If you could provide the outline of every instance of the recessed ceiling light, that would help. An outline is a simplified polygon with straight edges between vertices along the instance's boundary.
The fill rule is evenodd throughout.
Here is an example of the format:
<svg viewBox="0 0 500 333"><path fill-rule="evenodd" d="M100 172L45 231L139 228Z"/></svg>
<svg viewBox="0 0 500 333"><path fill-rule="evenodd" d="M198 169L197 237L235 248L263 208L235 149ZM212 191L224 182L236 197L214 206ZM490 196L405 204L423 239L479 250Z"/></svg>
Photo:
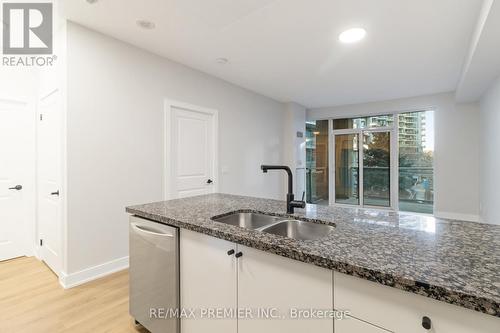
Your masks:
<svg viewBox="0 0 500 333"><path fill-rule="evenodd" d="M343 32L339 35L339 40L343 43L354 43L359 41L363 39L366 35L366 30L362 28L353 28L347 30Z"/></svg>
<svg viewBox="0 0 500 333"><path fill-rule="evenodd" d="M86 2L90 4L94 4L98 2L98 0L86 0Z"/></svg>
<svg viewBox="0 0 500 333"><path fill-rule="evenodd" d="M222 64L223 65L228 63L230 61L226 58L217 58L216 61L218 64Z"/></svg>
<svg viewBox="0 0 500 333"><path fill-rule="evenodd" d="M137 20L136 22L138 26L144 29L151 30L155 28L156 27L155 23L147 20Z"/></svg>

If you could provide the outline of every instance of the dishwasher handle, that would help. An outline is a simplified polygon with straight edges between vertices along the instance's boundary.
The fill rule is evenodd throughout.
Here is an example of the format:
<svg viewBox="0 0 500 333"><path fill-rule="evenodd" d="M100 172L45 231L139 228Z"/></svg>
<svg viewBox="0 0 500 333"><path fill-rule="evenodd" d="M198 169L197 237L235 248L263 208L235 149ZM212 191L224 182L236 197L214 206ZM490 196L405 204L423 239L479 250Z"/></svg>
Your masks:
<svg viewBox="0 0 500 333"><path fill-rule="evenodd" d="M155 236L168 237L172 238L176 236L174 235L160 231L154 229L148 228L146 228L135 223L131 223L132 228L136 231L140 233L143 233Z"/></svg>

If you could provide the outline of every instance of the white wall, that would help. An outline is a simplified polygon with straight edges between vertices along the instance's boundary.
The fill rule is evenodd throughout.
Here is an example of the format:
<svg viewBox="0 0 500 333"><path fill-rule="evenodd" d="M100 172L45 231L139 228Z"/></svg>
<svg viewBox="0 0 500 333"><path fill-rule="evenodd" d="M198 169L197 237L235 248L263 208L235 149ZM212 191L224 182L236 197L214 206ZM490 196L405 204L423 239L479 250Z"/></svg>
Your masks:
<svg viewBox="0 0 500 333"><path fill-rule="evenodd" d="M32 68L20 66L9 67L0 65L0 93L2 97L8 96L30 100L34 99L34 93L37 88L37 83L36 72Z"/></svg>
<svg viewBox="0 0 500 333"><path fill-rule="evenodd" d="M283 199L284 174L276 173L263 174L260 169L261 163L283 163L283 139L285 108L283 104L139 49L72 23L68 23L67 40L68 76L67 145L68 273L72 273L128 255L128 224L124 206L162 200L163 113L165 97L172 99L219 110L219 167L224 171L219 174L221 192Z"/></svg>
<svg viewBox="0 0 500 333"><path fill-rule="evenodd" d="M286 103L286 117L284 133L284 156L285 164L291 168L294 176L294 191L296 198L300 200L303 192L305 189L305 170L306 162L305 139L306 108L300 104L294 103ZM297 132L302 132L303 137L297 137Z"/></svg>
<svg viewBox="0 0 500 333"><path fill-rule="evenodd" d="M479 220L479 130L479 107L477 103L467 104L455 104L453 93L444 93L417 97L369 103L307 110L307 120L362 116L404 111L412 111L433 108L435 113L435 215L439 217L477 221Z"/></svg>
<svg viewBox="0 0 500 333"><path fill-rule="evenodd" d="M481 125L480 140L481 144L479 148L480 156L480 186L481 220L487 223L500 224L500 211L499 207L500 201L500 196L499 192L500 188L500 124L500 76L480 100L480 121Z"/></svg>

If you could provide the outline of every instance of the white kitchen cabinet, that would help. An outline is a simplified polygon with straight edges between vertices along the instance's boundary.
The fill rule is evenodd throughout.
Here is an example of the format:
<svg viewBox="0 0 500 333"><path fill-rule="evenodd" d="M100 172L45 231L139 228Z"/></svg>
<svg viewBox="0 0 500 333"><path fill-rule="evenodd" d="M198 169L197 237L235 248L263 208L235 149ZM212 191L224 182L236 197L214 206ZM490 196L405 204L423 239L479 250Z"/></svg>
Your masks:
<svg viewBox="0 0 500 333"><path fill-rule="evenodd" d="M334 271L334 308L340 310L348 310L352 316L392 332L403 333L494 333L500 332L500 319L490 315L485 314L404 291L340 273ZM430 318L432 327L429 331L422 326L422 320L424 316ZM335 320L336 333L343 333L352 331L337 331L339 320Z"/></svg>
<svg viewBox="0 0 500 333"><path fill-rule="evenodd" d="M209 318L208 313L204 313L201 319L202 309L237 309L237 263L233 255L227 255L228 251L232 250L236 251L236 245L230 242L187 230L181 228L180 233L180 286L181 308L196 310L196 318L181 318L181 333L237 333L237 322L236 318L221 319Z"/></svg>
<svg viewBox="0 0 500 333"><path fill-rule="evenodd" d="M284 319L273 319L257 318L238 321L238 333L273 333L277 332L298 333L310 332L319 333L333 333L333 319L293 319L290 315L290 309L316 309L333 310L333 304L332 271L309 264L293 260L240 245L237 250L243 254L238 260L238 307L246 309L277 309Z"/></svg>
<svg viewBox="0 0 500 333"><path fill-rule="evenodd" d="M198 233L180 229L180 268L181 308L196 310L196 319L182 318L181 333L273 333L277 332L354 333L500 333L500 319L495 317L383 285L322 268ZM291 310L309 315L311 309L329 310L333 309L348 311L350 315L344 320L299 318L291 318ZM210 318L209 314L199 312L208 309L231 310L232 317L223 319ZM432 326L429 331L422 326L423 316L430 317ZM242 315L249 314L238 319L236 314Z"/></svg>
<svg viewBox="0 0 500 333"><path fill-rule="evenodd" d="M340 320L335 320L334 329L335 333L391 333L391 332L370 324L349 316L348 316Z"/></svg>

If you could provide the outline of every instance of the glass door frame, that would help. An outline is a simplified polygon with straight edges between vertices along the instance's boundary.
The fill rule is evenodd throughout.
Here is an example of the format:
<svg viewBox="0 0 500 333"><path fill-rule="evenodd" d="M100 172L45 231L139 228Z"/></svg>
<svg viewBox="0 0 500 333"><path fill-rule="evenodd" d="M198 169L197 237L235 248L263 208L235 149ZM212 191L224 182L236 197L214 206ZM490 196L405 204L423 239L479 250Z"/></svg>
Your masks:
<svg viewBox="0 0 500 333"><path fill-rule="evenodd" d="M330 173L329 178L329 205L334 206L377 209L388 210L393 210L397 211L399 207L398 188L398 163L398 135L397 131L398 127L398 117L395 115L393 126L381 127L333 130L333 119L329 119L329 145L330 149L329 154ZM366 132L372 133L377 132L390 132L390 206L373 206L364 204L364 184L363 171L364 167L363 162L364 160L363 135ZM359 173L358 185L359 205L336 203L335 190L336 173L335 162L335 135L347 135L349 134L356 134L358 138L358 146L359 144L358 157L359 163L358 167Z"/></svg>

